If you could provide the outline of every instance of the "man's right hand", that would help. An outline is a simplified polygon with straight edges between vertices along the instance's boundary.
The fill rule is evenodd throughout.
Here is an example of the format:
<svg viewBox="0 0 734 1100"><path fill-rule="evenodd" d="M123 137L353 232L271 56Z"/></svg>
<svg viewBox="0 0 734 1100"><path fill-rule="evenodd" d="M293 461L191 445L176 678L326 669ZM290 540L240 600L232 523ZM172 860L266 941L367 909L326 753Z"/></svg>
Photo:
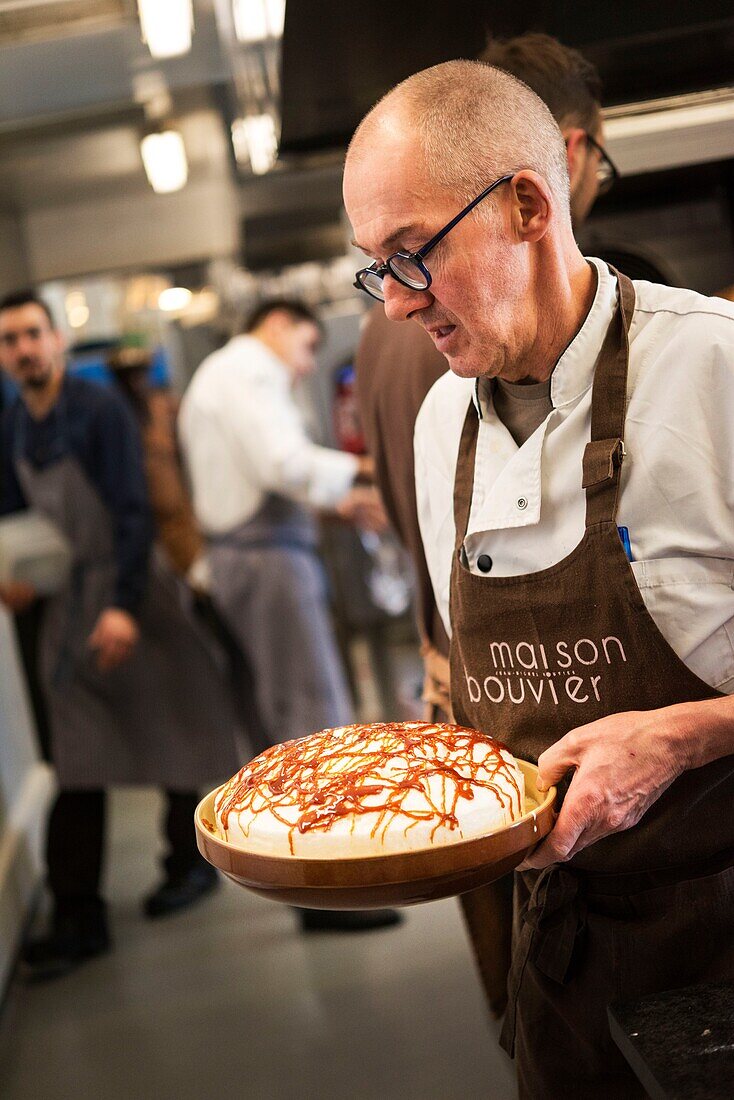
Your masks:
<svg viewBox="0 0 734 1100"><path fill-rule="evenodd" d="M388 526L388 519L379 493L376 488L367 486L356 486L349 491L336 507L336 511L339 516L361 529L380 533L386 530Z"/></svg>
<svg viewBox="0 0 734 1100"><path fill-rule="evenodd" d="M37 598L36 590L29 583L22 581L13 581L0 586L0 600L8 610L14 613L20 613L26 610Z"/></svg>
<svg viewBox="0 0 734 1100"><path fill-rule="evenodd" d="M362 455L358 457L358 468L357 472L356 483L361 485L368 484L374 484L375 478L375 464L373 458L368 455Z"/></svg>

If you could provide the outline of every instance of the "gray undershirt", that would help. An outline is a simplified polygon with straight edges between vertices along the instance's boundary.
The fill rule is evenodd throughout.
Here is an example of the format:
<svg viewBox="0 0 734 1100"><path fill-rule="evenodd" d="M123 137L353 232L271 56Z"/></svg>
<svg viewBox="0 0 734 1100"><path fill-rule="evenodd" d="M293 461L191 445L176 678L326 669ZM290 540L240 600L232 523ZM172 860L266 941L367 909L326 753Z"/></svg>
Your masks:
<svg viewBox="0 0 734 1100"><path fill-rule="evenodd" d="M550 396L551 378L544 382L527 384L510 383L497 378L494 383L492 396L494 408L498 418L507 428L517 445L521 447L545 420L553 407Z"/></svg>

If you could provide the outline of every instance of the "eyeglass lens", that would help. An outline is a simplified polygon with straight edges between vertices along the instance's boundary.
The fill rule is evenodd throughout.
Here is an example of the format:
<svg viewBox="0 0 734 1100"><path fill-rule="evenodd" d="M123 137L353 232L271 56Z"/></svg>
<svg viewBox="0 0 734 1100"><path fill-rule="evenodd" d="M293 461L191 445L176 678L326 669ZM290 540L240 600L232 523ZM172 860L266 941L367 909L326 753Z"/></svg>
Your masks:
<svg viewBox="0 0 734 1100"><path fill-rule="evenodd" d="M421 290L428 288L428 281L424 271L412 260L396 254L387 261L390 272L401 282L412 289Z"/></svg>
<svg viewBox="0 0 734 1100"><path fill-rule="evenodd" d="M362 288L368 293L379 300L384 302L383 277L376 272L367 269L361 273L359 277Z"/></svg>

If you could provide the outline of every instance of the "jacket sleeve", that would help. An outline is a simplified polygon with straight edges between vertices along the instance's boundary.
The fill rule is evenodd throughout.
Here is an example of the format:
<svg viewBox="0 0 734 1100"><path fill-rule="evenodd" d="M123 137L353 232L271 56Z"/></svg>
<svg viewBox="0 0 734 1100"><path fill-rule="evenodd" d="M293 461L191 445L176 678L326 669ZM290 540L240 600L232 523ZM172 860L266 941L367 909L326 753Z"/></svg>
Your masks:
<svg viewBox="0 0 734 1100"><path fill-rule="evenodd" d="M241 457L258 487L264 491L278 493L317 508L332 508L342 499L352 486L358 470L358 461L353 455L316 444L307 435L300 412L293 397L266 377L260 376L246 388L231 387L229 414L237 428Z"/></svg>

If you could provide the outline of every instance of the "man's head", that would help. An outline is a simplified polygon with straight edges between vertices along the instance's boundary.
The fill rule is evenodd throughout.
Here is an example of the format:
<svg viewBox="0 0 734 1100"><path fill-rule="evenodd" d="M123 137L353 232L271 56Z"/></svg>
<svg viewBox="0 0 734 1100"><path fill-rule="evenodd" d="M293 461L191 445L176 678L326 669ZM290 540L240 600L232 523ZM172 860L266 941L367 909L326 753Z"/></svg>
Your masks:
<svg viewBox="0 0 734 1100"><path fill-rule="evenodd" d="M0 365L22 389L42 390L52 383L63 370L65 344L63 337L56 327L49 306L31 290L11 293L0 299Z"/></svg>
<svg viewBox="0 0 734 1100"><path fill-rule="evenodd" d="M512 175L446 235L425 260L433 280L429 290L411 290L389 275L384 278L385 310L392 320L414 319L426 329L455 372L467 376L507 374L512 364L520 362L538 336L539 327L553 325L553 298L541 301L540 290L550 275L563 286L579 256L571 230L566 149L560 130L545 104L522 81L480 62L450 61L412 76L387 95L364 119L351 142L345 167L344 198L358 247L380 264L397 251L415 253L493 181L508 173Z"/></svg>
<svg viewBox="0 0 734 1100"><path fill-rule="evenodd" d="M250 316L244 327L244 332L259 339L287 366L294 380L312 374L316 366L316 355L323 336L322 325L315 313L299 301L284 299L271 299L260 304Z"/></svg>
<svg viewBox="0 0 734 1100"><path fill-rule="evenodd" d="M600 185L613 171L599 148L603 143L601 107L601 81L595 66L577 51L564 45L553 37L539 33L531 33L505 40L491 40L480 55L479 60L508 72L529 86L546 104L558 124L566 143L571 197L571 213L574 226L578 228L586 218L599 192Z"/></svg>

